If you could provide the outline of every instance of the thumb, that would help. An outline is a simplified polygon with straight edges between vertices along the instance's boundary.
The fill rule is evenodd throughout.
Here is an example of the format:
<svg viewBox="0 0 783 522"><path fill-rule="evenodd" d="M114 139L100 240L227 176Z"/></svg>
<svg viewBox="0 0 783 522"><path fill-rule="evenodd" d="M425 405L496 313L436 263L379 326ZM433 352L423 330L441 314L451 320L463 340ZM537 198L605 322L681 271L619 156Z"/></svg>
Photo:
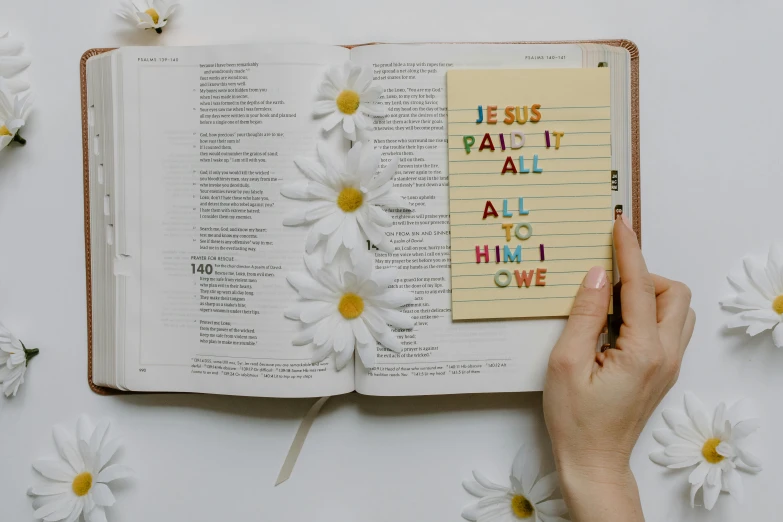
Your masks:
<svg viewBox="0 0 783 522"><path fill-rule="evenodd" d="M595 266L588 271L579 289L574 301L565 329L553 351L565 350L569 351L569 358L584 357L592 362L595 355L595 346L599 335L602 331L607 321L610 292L605 269L599 266Z"/></svg>

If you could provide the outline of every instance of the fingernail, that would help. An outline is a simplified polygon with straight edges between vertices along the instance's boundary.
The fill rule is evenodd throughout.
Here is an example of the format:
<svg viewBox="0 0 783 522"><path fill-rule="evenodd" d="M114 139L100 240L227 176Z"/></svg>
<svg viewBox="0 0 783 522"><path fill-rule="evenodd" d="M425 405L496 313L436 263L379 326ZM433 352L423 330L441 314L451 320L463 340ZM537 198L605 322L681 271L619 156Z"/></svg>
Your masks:
<svg viewBox="0 0 783 522"><path fill-rule="evenodd" d="M583 285L585 288L592 289L600 289L604 287L607 283L607 279L606 272L604 268L599 266L593 266L588 272L584 280Z"/></svg>
<svg viewBox="0 0 783 522"><path fill-rule="evenodd" d="M633 231L633 228L629 220L628 219L625 215L626 214L621 214L621 219L623 223L627 226L627 228Z"/></svg>

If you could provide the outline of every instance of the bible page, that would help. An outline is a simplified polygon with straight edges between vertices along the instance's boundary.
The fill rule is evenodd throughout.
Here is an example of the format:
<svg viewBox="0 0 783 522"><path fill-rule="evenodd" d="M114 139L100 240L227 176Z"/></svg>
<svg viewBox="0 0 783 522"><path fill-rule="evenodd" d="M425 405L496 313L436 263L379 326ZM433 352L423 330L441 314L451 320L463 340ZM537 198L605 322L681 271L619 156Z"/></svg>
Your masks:
<svg viewBox="0 0 783 522"><path fill-rule="evenodd" d="M123 48L119 54L124 102L123 119L124 144L125 228L117 233L129 280L125 322L125 385L133 391L182 391L253 396L292 397L334 395L354 390L353 367L336 372L333 358L311 365L312 347L291 345L299 324L283 317L283 310L292 305L298 296L285 279L289 272L302 270L306 228L283 226L283 219L298 203L280 196L281 185L302 178L293 159L315 157L316 143L322 138L320 124L312 115L318 86L328 68L347 61L350 51L340 47L305 45L259 45L255 46ZM334 132L332 146L347 152L348 144Z"/></svg>
<svg viewBox="0 0 783 522"><path fill-rule="evenodd" d="M351 52L353 62L373 67L375 81L384 88L383 101L389 111L387 117L374 118L375 128L370 140L386 157L399 156L401 161L393 185L414 208L413 212L397 212L390 236L397 250L392 254L374 252L378 269L397 265L399 286L416 294L416 301L405 310L417 321L413 331L398 331L405 349L399 355L379 347L378 363L368 370L356 359L356 390L371 395L411 395L542 390L549 353L565 323L564 319L539 319L452 322L449 222L448 149L446 101L446 71L455 68L473 69L482 68L578 68L582 66L582 52L579 45L463 44L380 45L355 47Z"/></svg>

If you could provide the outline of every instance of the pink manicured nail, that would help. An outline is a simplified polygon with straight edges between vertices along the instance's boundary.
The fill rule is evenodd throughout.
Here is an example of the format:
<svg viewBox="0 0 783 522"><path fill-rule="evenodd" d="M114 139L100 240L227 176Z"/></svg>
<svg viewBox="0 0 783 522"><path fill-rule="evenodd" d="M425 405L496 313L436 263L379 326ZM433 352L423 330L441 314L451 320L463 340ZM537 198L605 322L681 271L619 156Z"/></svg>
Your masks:
<svg viewBox="0 0 783 522"><path fill-rule="evenodd" d="M633 228L630 222L625 215L626 214L621 214L621 219L623 222L627 227L629 229L633 232Z"/></svg>
<svg viewBox="0 0 783 522"><path fill-rule="evenodd" d="M590 269L585 278L583 284L584 287L590 289L600 289L604 287L607 283L607 279L606 272L604 268L599 266L595 266Z"/></svg>

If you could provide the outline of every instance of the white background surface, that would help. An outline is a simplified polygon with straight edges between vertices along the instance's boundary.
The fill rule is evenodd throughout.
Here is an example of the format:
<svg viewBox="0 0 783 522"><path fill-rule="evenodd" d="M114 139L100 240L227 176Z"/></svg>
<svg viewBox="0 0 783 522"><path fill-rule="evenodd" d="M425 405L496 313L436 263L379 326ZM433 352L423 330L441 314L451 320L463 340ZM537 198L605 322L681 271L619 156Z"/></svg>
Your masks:
<svg viewBox="0 0 783 522"><path fill-rule="evenodd" d="M688 507L686 473L661 470L646 455L657 446L650 431L664 425L658 410L640 439L632 460L648 522L691 520L778 520L783 472L781 398L783 357L767 335L753 340L740 333L726 333L718 300L729 292L725 276L749 250L765 254L768 241L781 236L782 212L780 69L782 3L750 0L657 1L640 6L628 1L506 1L502 2L397 0L393 2L300 0L296 2L188 0L162 36L126 31L108 0L0 0L0 23L26 42L34 63L29 72L38 100L24 134L29 144L0 156L0 319L27 344L41 348L16 399L0 398L0 521L32 521L32 510L25 492L34 479L31 461L55 454L50 428L55 422L73 425L81 412L114 419L113 433L126 439L123 459L137 471L138 478L114 489L119 503L108 512L111 521L313 520L328 521L459 521L461 508L472 499L459 485L475 467L503 482L517 447L525 441L545 449L548 445L539 394L380 399L351 395L330 400L311 432L291 480L275 489L273 483L300 419L312 401L171 395L99 397L87 388L80 113L78 63L87 48L133 44L174 45L276 41L334 43L433 41L487 41L628 38L640 47L643 223L644 252L652 270L690 284L699 321L678 382L662 406L681 407L682 391L692 389L710 406L746 396L755 400L764 422L756 441L766 466L760 476L744 476L748 497L743 507L724 494L712 513Z"/></svg>

